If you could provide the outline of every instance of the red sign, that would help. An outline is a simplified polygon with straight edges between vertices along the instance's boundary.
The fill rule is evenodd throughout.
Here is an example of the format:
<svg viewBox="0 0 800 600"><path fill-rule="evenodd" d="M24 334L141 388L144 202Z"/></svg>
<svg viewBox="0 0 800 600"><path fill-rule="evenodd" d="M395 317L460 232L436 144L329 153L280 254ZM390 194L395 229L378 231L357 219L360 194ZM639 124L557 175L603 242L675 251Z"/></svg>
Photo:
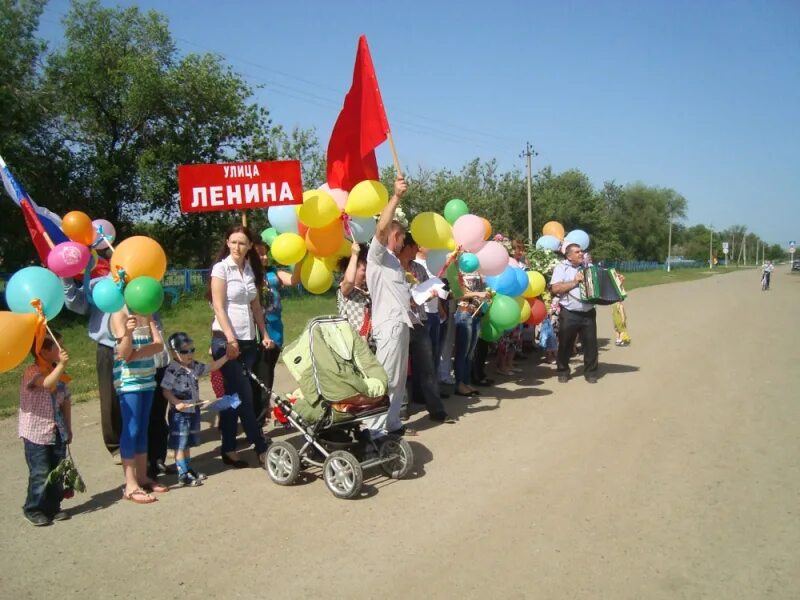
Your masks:
<svg viewBox="0 0 800 600"><path fill-rule="evenodd" d="M301 204L303 200L301 168L299 161L273 161L266 162L234 163L178 166L178 179L181 211L185 213L235 210Z"/></svg>

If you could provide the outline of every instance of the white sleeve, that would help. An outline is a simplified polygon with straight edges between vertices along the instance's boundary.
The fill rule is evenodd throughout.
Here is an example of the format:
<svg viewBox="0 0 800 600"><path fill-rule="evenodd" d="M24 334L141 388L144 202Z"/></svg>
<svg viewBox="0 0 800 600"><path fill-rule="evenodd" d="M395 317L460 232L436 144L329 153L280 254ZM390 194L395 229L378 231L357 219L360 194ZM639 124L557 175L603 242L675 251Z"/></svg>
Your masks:
<svg viewBox="0 0 800 600"><path fill-rule="evenodd" d="M566 267L562 264L558 264L554 269L553 273L551 277L550 285L566 282Z"/></svg>
<svg viewBox="0 0 800 600"><path fill-rule="evenodd" d="M368 262L374 262L372 263L382 264L387 251L387 248L383 245L374 237L373 237L370 243L367 258Z"/></svg>
<svg viewBox="0 0 800 600"><path fill-rule="evenodd" d="M215 264L212 269L210 276L227 281L226 270L223 262L221 261Z"/></svg>

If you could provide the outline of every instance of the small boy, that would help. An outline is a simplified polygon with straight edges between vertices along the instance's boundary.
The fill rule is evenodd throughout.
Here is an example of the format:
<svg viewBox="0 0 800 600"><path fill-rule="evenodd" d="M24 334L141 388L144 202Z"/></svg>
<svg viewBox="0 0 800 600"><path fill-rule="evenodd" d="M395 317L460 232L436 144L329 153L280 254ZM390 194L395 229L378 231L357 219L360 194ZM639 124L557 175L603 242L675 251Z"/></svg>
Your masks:
<svg viewBox="0 0 800 600"><path fill-rule="evenodd" d="M170 404L169 417L169 434L168 447L175 451L175 460L178 470L178 480L180 485L194 487L202 484L202 480L206 479L206 475L192 470L190 464L190 448L198 444L197 439L200 429L200 419L199 378L216 371L228 361L225 355L208 365L194 360L195 349L191 336L181 331L170 336L168 344L173 356L165 371L161 384L165 397Z"/></svg>
<svg viewBox="0 0 800 600"><path fill-rule="evenodd" d="M61 480L47 485L47 476L66 457L66 446L72 440L71 419L71 398L67 383L69 379L64 372L70 356L55 341L61 342L61 337L55 333L55 339L48 337L44 339L41 349L37 355L35 345L30 351L36 362L25 369L21 383L18 434L23 441L26 461L29 469L28 491L23 510L24 517L34 526L47 526L53 522L69 519L70 515L60 507L64 494Z"/></svg>

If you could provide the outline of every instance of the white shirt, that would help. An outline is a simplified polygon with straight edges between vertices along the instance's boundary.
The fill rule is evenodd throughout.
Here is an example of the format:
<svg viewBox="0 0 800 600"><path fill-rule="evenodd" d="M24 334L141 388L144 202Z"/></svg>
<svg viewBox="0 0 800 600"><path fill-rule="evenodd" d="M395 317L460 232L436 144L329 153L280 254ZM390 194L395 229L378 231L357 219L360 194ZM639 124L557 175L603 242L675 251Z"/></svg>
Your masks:
<svg viewBox="0 0 800 600"><path fill-rule="evenodd" d="M579 286L576 286L568 292L559 296L559 302L562 307L570 311L581 312L588 312L595 308L594 305L582 301ZM567 283L574 281L577 274L584 268L580 265L576 267L569 260L565 260L556 266L553 272L551 279L550 284Z"/></svg>
<svg viewBox="0 0 800 600"><path fill-rule="evenodd" d="M439 310L439 300L438 296L436 296L425 303L425 310L427 314L438 314ZM426 259L417 258L414 262L415 262L422 266L425 270L429 278L431 278L435 276L428 268Z"/></svg>
<svg viewBox="0 0 800 600"><path fill-rule="evenodd" d="M237 340L254 340L256 336L256 329L250 303L257 297L257 289L254 274L249 262L245 262L244 268L241 272L230 255L214 265L211 272L211 277L222 279L226 284L226 293L223 306L235 334ZM211 331L224 331L215 315Z"/></svg>
<svg viewBox="0 0 800 600"><path fill-rule="evenodd" d="M372 298L372 324L376 327L388 321L404 323L411 328L420 322L417 316L411 310L411 298L410 289L403 269L397 257L376 239L374 236L368 250L366 275L368 289Z"/></svg>

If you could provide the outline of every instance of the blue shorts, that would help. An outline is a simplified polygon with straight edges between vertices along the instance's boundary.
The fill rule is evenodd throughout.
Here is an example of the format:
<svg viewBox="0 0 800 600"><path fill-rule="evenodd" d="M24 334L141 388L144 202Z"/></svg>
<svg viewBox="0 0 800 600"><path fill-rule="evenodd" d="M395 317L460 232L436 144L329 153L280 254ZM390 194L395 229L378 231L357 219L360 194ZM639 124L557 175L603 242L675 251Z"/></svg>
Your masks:
<svg viewBox="0 0 800 600"><path fill-rule="evenodd" d="M175 450L184 450L198 445L198 437L200 430L200 411L196 410L192 412L183 412L177 411L173 408L170 408L169 417L169 433L168 448Z"/></svg>

